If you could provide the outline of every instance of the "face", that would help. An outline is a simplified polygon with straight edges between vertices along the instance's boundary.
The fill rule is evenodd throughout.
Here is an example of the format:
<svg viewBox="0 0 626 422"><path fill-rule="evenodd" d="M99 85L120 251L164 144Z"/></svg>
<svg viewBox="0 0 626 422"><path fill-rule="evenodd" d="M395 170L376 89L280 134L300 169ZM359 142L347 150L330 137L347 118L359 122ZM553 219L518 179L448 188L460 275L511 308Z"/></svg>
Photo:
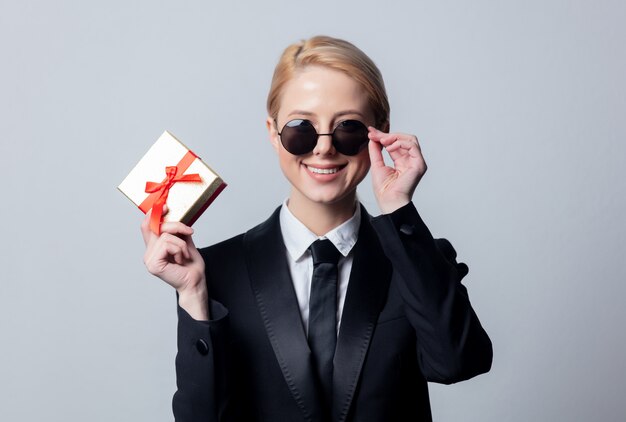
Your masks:
<svg viewBox="0 0 626 422"><path fill-rule="evenodd" d="M341 154L335 150L330 136L320 136L313 151L302 155L292 155L282 145L278 133L287 122L296 119L310 120L318 133L331 133L344 120L359 120L367 126L374 124L374 117L368 103L367 96L356 82L343 73L323 67L312 66L300 71L284 86L276 125L271 117L267 122L271 141L278 154L281 169L293 187L289 201L300 201L331 205L354 200L357 186L367 174L370 164L367 148L363 148L357 155L351 156Z"/></svg>

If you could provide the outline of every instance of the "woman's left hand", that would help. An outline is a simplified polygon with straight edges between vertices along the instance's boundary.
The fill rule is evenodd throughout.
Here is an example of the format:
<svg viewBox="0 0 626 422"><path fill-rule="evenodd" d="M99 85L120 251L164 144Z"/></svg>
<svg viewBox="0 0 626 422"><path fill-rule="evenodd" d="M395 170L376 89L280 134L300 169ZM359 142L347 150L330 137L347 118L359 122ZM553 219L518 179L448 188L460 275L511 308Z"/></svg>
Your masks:
<svg viewBox="0 0 626 422"><path fill-rule="evenodd" d="M381 211L387 215L410 202L416 187L428 168L422 155L417 137L413 135L397 133L386 133L369 126L369 151L374 192ZM384 161L382 153L383 146L387 151L393 161L393 167L387 166Z"/></svg>

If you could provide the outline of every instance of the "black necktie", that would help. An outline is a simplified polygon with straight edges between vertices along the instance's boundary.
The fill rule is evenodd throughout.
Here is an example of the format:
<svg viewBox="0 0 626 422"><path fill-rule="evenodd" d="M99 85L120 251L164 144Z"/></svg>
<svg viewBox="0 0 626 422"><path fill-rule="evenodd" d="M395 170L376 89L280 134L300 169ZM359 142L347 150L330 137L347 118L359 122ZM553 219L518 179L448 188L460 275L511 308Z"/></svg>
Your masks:
<svg viewBox="0 0 626 422"><path fill-rule="evenodd" d="M338 274L337 263L341 255L329 239L315 241L310 247L314 264L309 309L309 330L308 339L313 356L318 377L325 401L326 411L330 411L332 396L332 385L333 359L337 340L336 338L337 286Z"/></svg>

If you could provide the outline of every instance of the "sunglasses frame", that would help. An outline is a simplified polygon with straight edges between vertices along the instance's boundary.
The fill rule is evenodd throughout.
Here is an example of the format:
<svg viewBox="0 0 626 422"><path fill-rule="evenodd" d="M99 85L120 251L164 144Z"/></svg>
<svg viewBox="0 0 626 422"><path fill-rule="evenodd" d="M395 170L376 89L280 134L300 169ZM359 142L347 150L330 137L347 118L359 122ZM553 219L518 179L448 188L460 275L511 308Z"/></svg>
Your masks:
<svg viewBox="0 0 626 422"><path fill-rule="evenodd" d="M318 133L310 120L306 119L293 119L286 122L281 131L277 133L280 138L281 143L287 152L293 155L304 155L313 151L320 136L331 136L331 142L336 151L343 155L350 156L358 155L364 148L368 144L369 139L366 135L365 140L359 147L356 153L347 154L341 151L342 147L338 147L339 142L336 141L334 134L343 122L356 122L363 126L367 132L367 125L359 120L355 119L348 119L340 122L331 133ZM289 150L283 141L282 135L285 129L290 123L295 121L308 122L317 136L316 142L310 150L297 154L296 154ZM274 120L277 129L278 127L277 120Z"/></svg>

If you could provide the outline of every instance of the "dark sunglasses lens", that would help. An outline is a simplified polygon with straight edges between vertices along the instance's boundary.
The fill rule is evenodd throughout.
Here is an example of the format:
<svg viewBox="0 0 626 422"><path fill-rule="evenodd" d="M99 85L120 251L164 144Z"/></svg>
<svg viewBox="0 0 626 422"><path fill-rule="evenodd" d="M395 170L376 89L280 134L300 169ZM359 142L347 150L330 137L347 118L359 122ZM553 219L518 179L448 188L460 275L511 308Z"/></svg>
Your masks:
<svg viewBox="0 0 626 422"><path fill-rule="evenodd" d="M297 119L288 122L283 128L280 136L281 138L281 142L286 150L292 154L297 155L305 154L311 152L315 147L318 138L317 133L311 122L307 120Z"/></svg>
<svg viewBox="0 0 626 422"><path fill-rule="evenodd" d="M366 146L369 139L368 136L368 129L362 122L355 120L347 120L340 123L335 130L333 134L333 141L336 150L342 154L347 155L356 155Z"/></svg>

